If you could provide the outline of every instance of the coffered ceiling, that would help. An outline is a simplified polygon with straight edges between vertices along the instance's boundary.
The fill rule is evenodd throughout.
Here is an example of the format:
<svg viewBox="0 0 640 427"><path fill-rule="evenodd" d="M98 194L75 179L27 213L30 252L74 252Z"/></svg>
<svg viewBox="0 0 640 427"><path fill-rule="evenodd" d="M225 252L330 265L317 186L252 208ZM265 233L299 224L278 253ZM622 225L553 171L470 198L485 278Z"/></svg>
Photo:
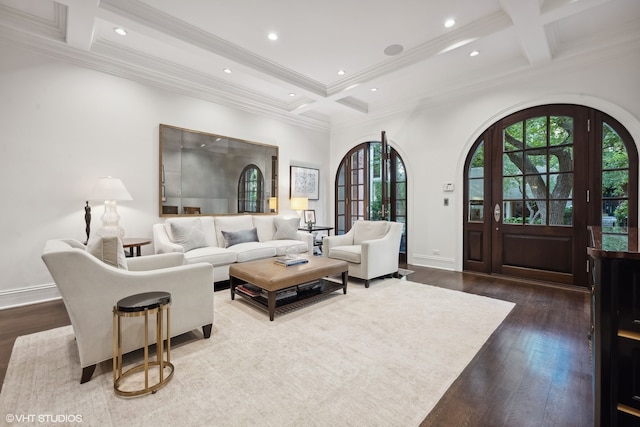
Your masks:
<svg viewBox="0 0 640 427"><path fill-rule="evenodd" d="M613 49L638 49L640 38L640 0L271 0L0 0L0 41L24 45L75 64L238 108L325 130L336 124L396 111L418 100L445 97L563 61L598 57ZM446 19L455 19L455 25L445 28ZM125 29L127 35L117 35L115 28ZM277 40L268 39L271 32L277 34Z"/></svg>

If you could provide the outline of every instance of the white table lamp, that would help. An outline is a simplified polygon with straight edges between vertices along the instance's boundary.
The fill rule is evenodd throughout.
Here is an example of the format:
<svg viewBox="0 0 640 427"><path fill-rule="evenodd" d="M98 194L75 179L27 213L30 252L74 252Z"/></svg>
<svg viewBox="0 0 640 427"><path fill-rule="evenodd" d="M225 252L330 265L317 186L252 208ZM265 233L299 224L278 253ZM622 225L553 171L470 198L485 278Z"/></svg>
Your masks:
<svg viewBox="0 0 640 427"><path fill-rule="evenodd" d="M290 206L292 210L296 210L300 214L302 210L307 210L308 208L308 198L304 197L292 197L290 200Z"/></svg>
<svg viewBox="0 0 640 427"><path fill-rule="evenodd" d="M277 209L277 198L275 197L270 197L269 200L269 209L273 212L275 212Z"/></svg>
<svg viewBox="0 0 640 427"><path fill-rule="evenodd" d="M98 201L104 200L105 208L102 218L102 227L99 228L96 234L100 236L117 236L121 238L124 236L124 231L119 225L119 221L120 217L117 211L117 201L124 201L133 200L131 194L129 193L120 179L110 177L100 178L92 192L90 199Z"/></svg>
<svg viewBox="0 0 640 427"><path fill-rule="evenodd" d="M290 201L290 205L291 209L296 211L299 218L302 220L302 215L303 211L308 209L308 198L304 197L291 197Z"/></svg>

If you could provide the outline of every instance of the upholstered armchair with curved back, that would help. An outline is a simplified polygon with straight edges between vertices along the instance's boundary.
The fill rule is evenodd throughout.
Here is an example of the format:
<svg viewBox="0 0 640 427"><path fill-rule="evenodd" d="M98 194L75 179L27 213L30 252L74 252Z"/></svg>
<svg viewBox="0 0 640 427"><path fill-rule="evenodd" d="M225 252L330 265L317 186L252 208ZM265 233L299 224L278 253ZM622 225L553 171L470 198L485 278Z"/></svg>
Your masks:
<svg viewBox="0 0 640 427"><path fill-rule="evenodd" d="M155 291L169 292L172 296L170 333L172 337L201 328L204 338L210 338L213 320L213 267L208 263L184 265L184 254L176 253L144 256L125 259L121 241L116 237L116 242L109 243L99 242L95 246L90 239L87 247L75 240L50 240L46 243L42 257L62 297L74 331L81 369L81 383L90 381L97 363L112 359L113 349L113 306L121 299L134 294ZM125 322L123 334L123 352L129 352L142 347L144 343L144 322ZM155 325L150 321L150 343L155 341Z"/></svg>
<svg viewBox="0 0 640 427"><path fill-rule="evenodd" d="M330 258L347 261L349 270L349 276L359 278L364 280L365 287L369 287L370 279L388 275L398 276L399 263L398 259L403 227L403 223L386 221L356 221L351 229L346 234L333 236L324 236L323 241L323 255Z"/></svg>

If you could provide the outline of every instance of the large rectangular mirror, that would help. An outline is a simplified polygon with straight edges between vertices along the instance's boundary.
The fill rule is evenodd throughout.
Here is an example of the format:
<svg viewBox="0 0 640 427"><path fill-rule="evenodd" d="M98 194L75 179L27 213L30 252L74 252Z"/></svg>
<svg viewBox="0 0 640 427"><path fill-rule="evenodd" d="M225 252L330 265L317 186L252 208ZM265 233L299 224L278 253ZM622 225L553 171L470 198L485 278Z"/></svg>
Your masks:
<svg viewBox="0 0 640 427"><path fill-rule="evenodd" d="M213 215L248 213L272 213L277 211L273 201L270 208L270 199L276 200L277 196L278 147L160 124L159 129L160 153L160 173L159 182L160 216L188 215L192 214Z"/></svg>

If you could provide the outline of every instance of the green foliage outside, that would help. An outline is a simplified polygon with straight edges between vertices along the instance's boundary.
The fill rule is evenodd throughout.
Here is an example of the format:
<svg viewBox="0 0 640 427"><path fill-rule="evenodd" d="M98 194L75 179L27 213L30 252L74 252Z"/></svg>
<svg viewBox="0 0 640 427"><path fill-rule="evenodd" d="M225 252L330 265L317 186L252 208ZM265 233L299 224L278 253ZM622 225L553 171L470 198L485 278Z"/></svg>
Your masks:
<svg viewBox="0 0 640 427"><path fill-rule="evenodd" d="M614 215L616 219L618 225L622 227L626 227L627 226L628 214L628 201L626 200L624 201L618 205L614 211Z"/></svg>
<svg viewBox="0 0 640 427"><path fill-rule="evenodd" d="M606 250L613 251L624 251L628 250L628 236L625 234L608 234L602 233L602 245Z"/></svg>
<svg viewBox="0 0 640 427"><path fill-rule="evenodd" d="M504 223L568 225L572 224L572 217L567 218L567 211L573 188L573 118L566 116L540 116L512 124L503 131L503 196L505 200L521 201L527 208L528 217L504 218ZM546 199L555 203L545 203Z"/></svg>
<svg viewBox="0 0 640 427"><path fill-rule="evenodd" d="M616 227L626 227L628 220L628 204L627 195L629 179L629 163L627 150L622 140L617 132L611 128L608 124L604 123L603 127L602 152L602 194L603 198L611 198L611 202L617 204L613 212L616 222Z"/></svg>
<svg viewBox="0 0 640 427"><path fill-rule="evenodd" d="M370 143L370 166L369 170L373 178L371 182L369 206L370 211L369 215L369 219L374 220L386 219L381 215L382 209L382 156L382 143ZM396 184L395 191L396 200L406 200L406 173L402 162L399 158L395 165L395 179L393 180Z"/></svg>
<svg viewBox="0 0 640 427"><path fill-rule="evenodd" d="M610 126L605 123L603 127L602 154L602 166L603 174L602 179L603 193L603 197L625 197L628 185L628 170L629 164L627 151L621 138Z"/></svg>

